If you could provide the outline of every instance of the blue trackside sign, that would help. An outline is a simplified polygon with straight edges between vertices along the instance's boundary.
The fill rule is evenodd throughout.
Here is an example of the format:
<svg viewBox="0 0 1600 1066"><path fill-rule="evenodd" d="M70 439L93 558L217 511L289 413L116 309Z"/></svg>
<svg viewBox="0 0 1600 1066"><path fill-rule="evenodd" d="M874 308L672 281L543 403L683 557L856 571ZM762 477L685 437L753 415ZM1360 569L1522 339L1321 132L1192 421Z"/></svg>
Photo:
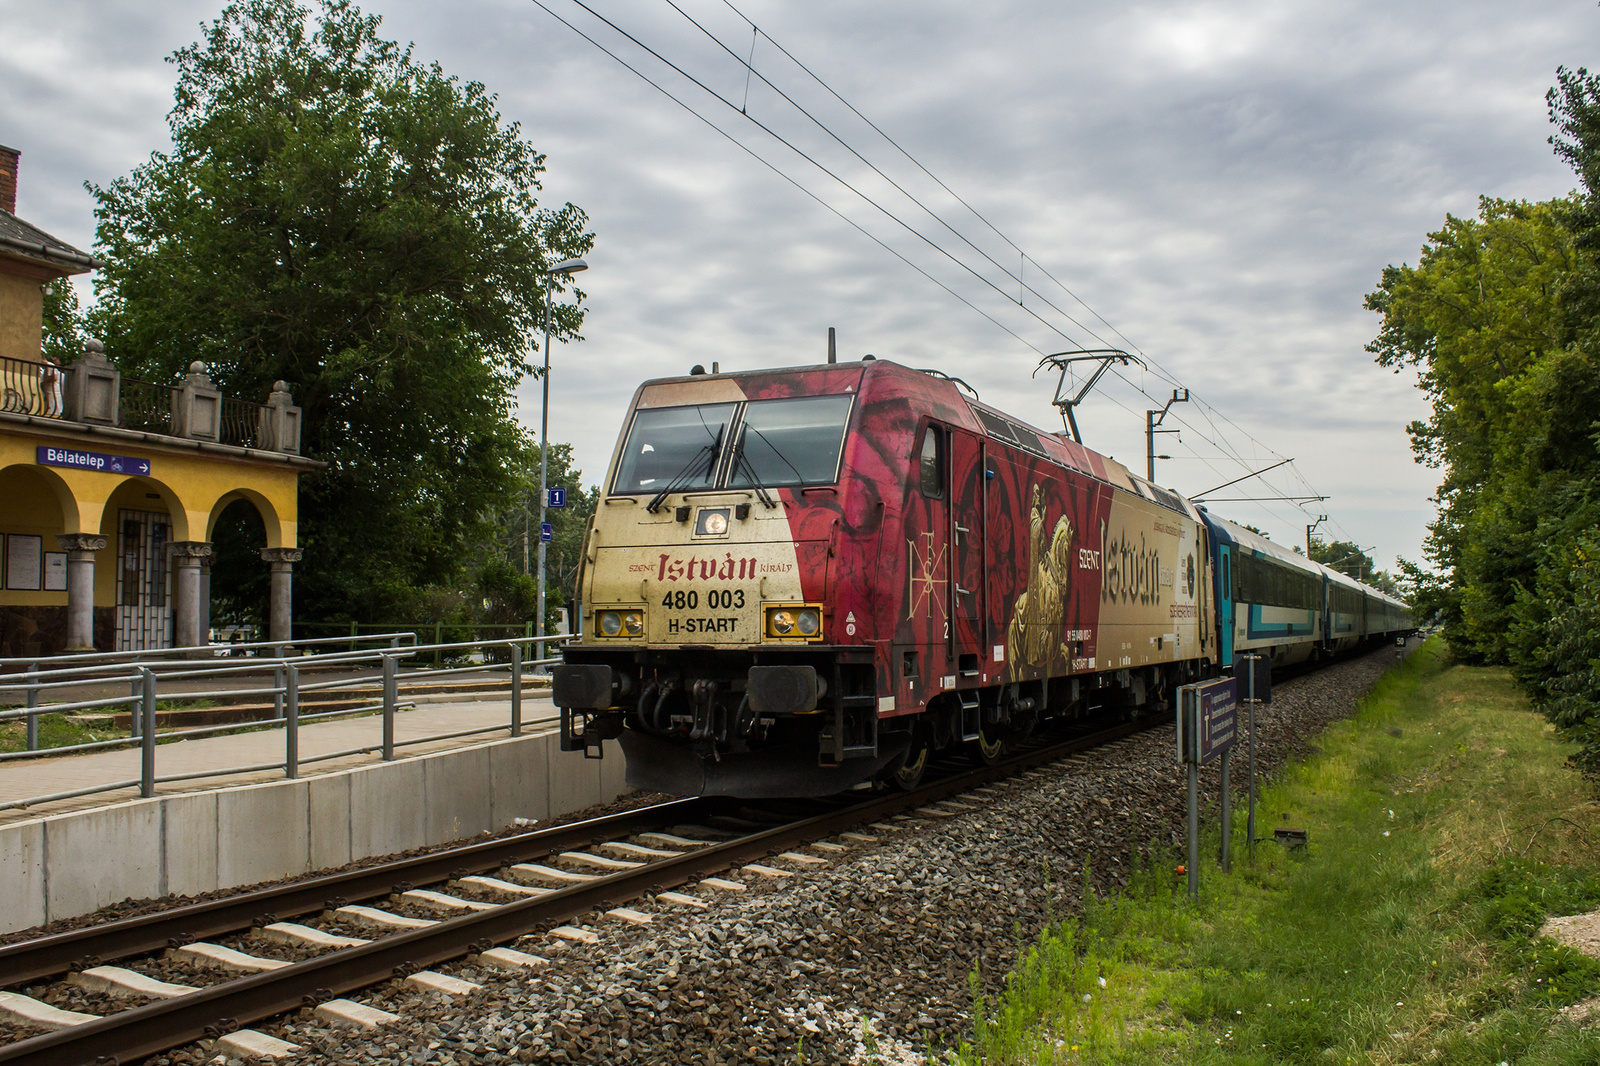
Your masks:
<svg viewBox="0 0 1600 1066"><path fill-rule="evenodd" d="M550 488L547 490L548 496L547 506L552 509L565 508L567 504L566 495L568 491L564 488Z"/></svg>
<svg viewBox="0 0 1600 1066"><path fill-rule="evenodd" d="M540 540L544 542L549 542L553 540L553 524L549 522L541 523L540 536Z"/></svg>
<svg viewBox="0 0 1600 1066"><path fill-rule="evenodd" d="M37 448L37 464L129 475L150 475L151 464L148 459L115 455L55 446L42 445Z"/></svg>
<svg viewBox="0 0 1600 1066"><path fill-rule="evenodd" d="M1235 680L1231 677L1210 682L1183 686L1179 691L1179 740L1181 761L1204 765L1230 749L1238 738L1238 705Z"/></svg>

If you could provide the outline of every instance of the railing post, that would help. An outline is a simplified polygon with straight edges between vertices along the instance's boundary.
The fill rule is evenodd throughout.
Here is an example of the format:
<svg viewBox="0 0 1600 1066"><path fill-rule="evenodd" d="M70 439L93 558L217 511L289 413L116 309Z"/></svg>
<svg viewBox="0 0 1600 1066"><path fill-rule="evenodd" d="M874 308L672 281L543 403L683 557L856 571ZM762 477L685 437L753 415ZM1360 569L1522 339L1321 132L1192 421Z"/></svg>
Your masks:
<svg viewBox="0 0 1600 1066"><path fill-rule="evenodd" d="M298 737L299 708L298 681L299 667L294 664L288 664L285 673L284 712L286 720L286 749L285 770L287 779L294 779L298 777L299 750Z"/></svg>
<svg viewBox="0 0 1600 1066"><path fill-rule="evenodd" d="M287 682L286 668L283 664L273 666L274 719L285 719L285 698Z"/></svg>
<svg viewBox="0 0 1600 1066"><path fill-rule="evenodd" d="M350 633L351 641L349 647L350 652L355 652L358 635L358 623L352 620Z"/></svg>
<svg viewBox="0 0 1600 1066"><path fill-rule="evenodd" d="M39 750L39 730L37 714L30 714L26 719L26 730L27 750L34 751ZM27 690L26 707L31 710L39 707L37 686L31 685ZM28 673L33 676L29 680L35 680L38 673L37 663L28 665Z"/></svg>
<svg viewBox="0 0 1600 1066"><path fill-rule="evenodd" d="M397 696L397 657L385 654L382 658L383 670L383 706L382 710L383 728L383 747L382 758L386 761L392 761L394 757L395 723L394 717L396 712Z"/></svg>
<svg viewBox="0 0 1600 1066"><path fill-rule="evenodd" d="M522 670L523 656L521 644L514 643L510 645L511 663L511 713L510 736L519 737L522 731Z"/></svg>
<svg viewBox="0 0 1600 1066"><path fill-rule="evenodd" d="M433 642L436 647L434 653L434 665L437 666L442 662L442 653L437 646L443 643L442 638L442 622L436 622Z"/></svg>
<svg viewBox="0 0 1600 1066"><path fill-rule="evenodd" d="M141 711L142 723L141 764L141 779L140 792L142 798L153 798L155 789L156 711L156 674L150 667L141 667Z"/></svg>
<svg viewBox="0 0 1600 1066"><path fill-rule="evenodd" d="M142 713L141 704L143 680L141 676L136 676L131 679L130 686L129 717L130 738L140 737L142 733Z"/></svg>

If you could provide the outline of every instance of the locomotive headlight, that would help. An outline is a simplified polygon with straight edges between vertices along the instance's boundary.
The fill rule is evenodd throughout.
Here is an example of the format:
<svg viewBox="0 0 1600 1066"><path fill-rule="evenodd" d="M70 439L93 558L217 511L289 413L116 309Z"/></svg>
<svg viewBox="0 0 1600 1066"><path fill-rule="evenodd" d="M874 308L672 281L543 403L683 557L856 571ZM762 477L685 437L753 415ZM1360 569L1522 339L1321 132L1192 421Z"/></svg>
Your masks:
<svg viewBox="0 0 1600 1066"><path fill-rule="evenodd" d="M644 626L642 611L628 611L622 615L622 626L627 635L631 637L636 637L642 634Z"/></svg>
<svg viewBox="0 0 1600 1066"><path fill-rule="evenodd" d="M616 611L602 611L599 618L599 627L602 634L609 637L615 637L621 633L623 626L623 621L621 613Z"/></svg>
<svg viewBox="0 0 1600 1066"><path fill-rule="evenodd" d="M794 604L767 607L764 614L765 622L765 635L769 638L780 638L814 640L821 638L822 628L822 610L819 605Z"/></svg>

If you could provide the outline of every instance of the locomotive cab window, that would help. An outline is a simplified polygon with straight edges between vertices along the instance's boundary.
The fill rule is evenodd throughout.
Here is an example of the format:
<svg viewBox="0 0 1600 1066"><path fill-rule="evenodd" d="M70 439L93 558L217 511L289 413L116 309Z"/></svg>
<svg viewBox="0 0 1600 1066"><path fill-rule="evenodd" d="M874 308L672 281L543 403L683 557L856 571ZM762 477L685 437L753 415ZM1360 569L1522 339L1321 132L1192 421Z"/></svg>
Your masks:
<svg viewBox="0 0 1600 1066"><path fill-rule="evenodd" d="M640 409L636 412L624 448L613 490L617 494L657 493L673 483L678 490L689 491L713 487L719 458L736 404L719 404Z"/></svg>
<svg viewBox="0 0 1600 1066"><path fill-rule="evenodd" d="M730 488L772 487L831 484L837 480L841 450L852 401L849 394L755 401L748 402L737 437L737 451L733 458L728 483Z"/></svg>
<svg viewBox="0 0 1600 1066"><path fill-rule="evenodd" d="M944 435L940 427L931 423L924 428L919 457L919 472L920 488L923 495L932 498L937 498L943 496L944 476Z"/></svg>

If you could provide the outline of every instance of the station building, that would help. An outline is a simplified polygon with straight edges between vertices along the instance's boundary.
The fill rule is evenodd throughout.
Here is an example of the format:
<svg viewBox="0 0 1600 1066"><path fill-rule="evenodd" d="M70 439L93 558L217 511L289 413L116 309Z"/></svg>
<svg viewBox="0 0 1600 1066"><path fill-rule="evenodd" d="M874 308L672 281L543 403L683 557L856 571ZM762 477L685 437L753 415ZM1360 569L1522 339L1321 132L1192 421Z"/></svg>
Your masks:
<svg viewBox="0 0 1600 1066"><path fill-rule="evenodd" d="M198 361L177 385L125 378L92 339L76 362L60 366L45 357L42 346L43 288L100 266L93 258L16 217L18 151L0 146L0 583L0 658L197 645L208 640L210 535L224 509L243 499L257 510L264 526L263 566L271 569L270 640L287 642L291 637L292 567L301 558L296 536L298 476L323 465L299 455L300 414L285 383L277 382L263 404L221 394Z"/></svg>

